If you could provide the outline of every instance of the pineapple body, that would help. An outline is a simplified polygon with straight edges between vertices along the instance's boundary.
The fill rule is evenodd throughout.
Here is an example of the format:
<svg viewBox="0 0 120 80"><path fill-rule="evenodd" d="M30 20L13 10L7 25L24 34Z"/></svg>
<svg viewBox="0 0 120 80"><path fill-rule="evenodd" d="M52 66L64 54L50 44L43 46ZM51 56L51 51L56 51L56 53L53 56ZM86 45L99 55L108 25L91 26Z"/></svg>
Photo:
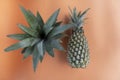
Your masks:
<svg viewBox="0 0 120 80"><path fill-rule="evenodd" d="M73 34L72 34L68 43L68 55L67 56L69 64L74 68L85 68L89 62L89 53L88 44L86 38L84 34L84 32L82 28L82 26L79 30L79 28L73 31Z"/></svg>

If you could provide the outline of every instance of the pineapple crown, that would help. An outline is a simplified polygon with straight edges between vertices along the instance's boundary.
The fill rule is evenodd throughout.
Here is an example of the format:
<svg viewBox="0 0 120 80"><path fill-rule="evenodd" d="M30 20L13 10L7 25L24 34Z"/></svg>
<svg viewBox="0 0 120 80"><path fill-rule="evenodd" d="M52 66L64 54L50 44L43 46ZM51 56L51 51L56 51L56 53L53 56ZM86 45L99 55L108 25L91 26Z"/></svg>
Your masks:
<svg viewBox="0 0 120 80"><path fill-rule="evenodd" d="M71 24L61 25L61 22L57 22L57 19L60 9L56 10L44 24L44 22L40 14L39 13L38 11L36 15L36 16L29 10L27 10L23 7L21 6L20 8L26 19L29 25L29 27L27 27L21 24L18 24L18 27L25 33L18 34L14 34L8 35L9 38L13 38L14 39L19 40L19 42L12 45L5 49L5 51L10 51L15 50L20 48L24 48L23 49L21 53L22 53L24 57L22 58L25 59L29 56L32 55L33 63L33 67L35 72L36 70L37 65L40 59L41 63L45 54L45 51L47 51L50 56L54 57L54 53L53 48L59 49L60 50L64 50L64 49L60 43L60 39L66 35L63 32L67 30L72 27Z"/></svg>
<svg viewBox="0 0 120 80"><path fill-rule="evenodd" d="M74 9L72 11L71 8L69 8L70 12L71 24L73 24L75 28L74 29L80 28L83 27L84 21L86 19L85 16L88 11L90 8L89 8L82 12L77 12L76 8L72 8Z"/></svg>

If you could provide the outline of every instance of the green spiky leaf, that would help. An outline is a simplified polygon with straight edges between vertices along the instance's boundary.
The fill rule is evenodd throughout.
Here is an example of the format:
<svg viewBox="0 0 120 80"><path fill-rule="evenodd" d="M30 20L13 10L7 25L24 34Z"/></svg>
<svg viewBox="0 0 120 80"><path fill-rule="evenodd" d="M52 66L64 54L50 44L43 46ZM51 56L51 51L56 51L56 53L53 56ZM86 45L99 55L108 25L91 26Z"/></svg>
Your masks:
<svg viewBox="0 0 120 80"><path fill-rule="evenodd" d="M40 55L39 59L41 63L42 61L43 60L46 49L45 48L45 43L43 46L43 56ZM43 42L44 44L44 41Z"/></svg>
<svg viewBox="0 0 120 80"><path fill-rule="evenodd" d="M73 10L73 15L72 15L75 22L77 22L78 18L77 17L77 12L75 7Z"/></svg>
<svg viewBox="0 0 120 80"><path fill-rule="evenodd" d="M30 46L32 42L34 39L32 38L29 38L25 39L17 43L12 45L5 49L5 51L9 51L14 50L21 48L24 48Z"/></svg>
<svg viewBox="0 0 120 80"><path fill-rule="evenodd" d="M58 14L59 14L60 9L59 9L53 13L51 17L50 15L50 18L49 18L44 26L45 33L48 34L48 33L51 29L52 25L56 22Z"/></svg>
<svg viewBox="0 0 120 80"><path fill-rule="evenodd" d="M37 38L35 38L31 44L31 46L33 46L37 44L37 43L41 41L41 39Z"/></svg>
<svg viewBox="0 0 120 80"><path fill-rule="evenodd" d="M42 41L38 43L34 48L33 54L34 52L33 57L33 66L35 72L36 70L37 64L38 64L40 56L42 58L43 58L44 54L43 47L43 41ZM42 60L43 59L41 59L41 60Z"/></svg>
<svg viewBox="0 0 120 80"><path fill-rule="evenodd" d="M58 22L53 25L54 26L58 26L63 22L61 21Z"/></svg>
<svg viewBox="0 0 120 80"><path fill-rule="evenodd" d="M70 11L71 15L70 13L71 21L71 25L72 23L75 27L74 30L77 28L79 28L83 26L85 17L85 14L88 12L89 8L84 11L81 13L82 12L77 12L76 8L75 7L72 11L70 8Z"/></svg>
<svg viewBox="0 0 120 80"><path fill-rule="evenodd" d="M76 14L77 16L76 12L76 8L73 8L73 12L69 6L70 14L70 15L72 22L76 22L77 20Z"/></svg>
<svg viewBox="0 0 120 80"><path fill-rule="evenodd" d="M46 50L50 56L51 55L53 58L54 56L53 48L55 48L59 50L64 50L64 49L60 43L60 40L56 40L53 39L46 41L46 46L45 44ZM49 44L49 45L48 46L48 44Z"/></svg>
<svg viewBox="0 0 120 80"><path fill-rule="evenodd" d="M62 33L67 30L73 27L71 24L66 24L68 25L58 26L60 27L55 27L51 33L50 32L49 36L52 37L60 33Z"/></svg>
<svg viewBox="0 0 120 80"><path fill-rule="evenodd" d="M31 36L27 34L10 34L12 35L8 35L6 36L17 40L22 40L26 38L29 38Z"/></svg>
<svg viewBox="0 0 120 80"><path fill-rule="evenodd" d="M56 35L50 38L54 39L59 39L64 37L68 35L65 35L67 34L61 33Z"/></svg>
<svg viewBox="0 0 120 80"><path fill-rule="evenodd" d="M36 71L37 65L39 61L39 57L40 55L37 48L38 47L34 47L32 58L33 58L33 65L34 71Z"/></svg>
<svg viewBox="0 0 120 80"><path fill-rule="evenodd" d="M53 46L52 48L51 40L49 40L45 42L45 48L49 55L53 57L54 57ZM49 44L49 45L48 46L48 44Z"/></svg>
<svg viewBox="0 0 120 80"><path fill-rule="evenodd" d="M55 48L59 50L62 50L63 52L64 49L60 43L60 40L53 40L51 44L53 45L53 48Z"/></svg>
<svg viewBox="0 0 120 80"><path fill-rule="evenodd" d="M86 13L91 9L89 8L87 9L82 13L81 12L80 18L81 20L85 19L85 17Z"/></svg>
<svg viewBox="0 0 120 80"><path fill-rule="evenodd" d="M31 11L27 11L24 7L20 6L20 8L25 17L27 21L31 28L32 26L33 30L34 28L35 30L38 25L37 19L36 18L32 12Z"/></svg>
<svg viewBox="0 0 120 80"><path fill-rule="evenodd" d="M25 53L22 55L24 55L23 59L25 59L32 54L33 50L33 47L27 47L23 53Z"/></svg>
<svg viewBox="0 0 120 80"><path fill-rule="evenodd" d="M26 27L21 24L18 24L18 27L25 32L30 35L34 37L37 37L38 36L38 32L37 32L34 30L30 28Z"/></svg>
<svg viewBox="0 0 120 80"><path fill-rule="evenodd" d="M36 17L38 21L38 24L41 26L39 27L43 27L44 23L44 22L39 12L37 12L37 17Z"/></svg>
<svg viewBox="0 0 120 80"><path fill-rule="evenodd" d="M40 55L41 59L40 60L42 61L44 54L44 44L43 46L44 42L45 41L42 41L38 43L37 46L38 52Z"/></svg>

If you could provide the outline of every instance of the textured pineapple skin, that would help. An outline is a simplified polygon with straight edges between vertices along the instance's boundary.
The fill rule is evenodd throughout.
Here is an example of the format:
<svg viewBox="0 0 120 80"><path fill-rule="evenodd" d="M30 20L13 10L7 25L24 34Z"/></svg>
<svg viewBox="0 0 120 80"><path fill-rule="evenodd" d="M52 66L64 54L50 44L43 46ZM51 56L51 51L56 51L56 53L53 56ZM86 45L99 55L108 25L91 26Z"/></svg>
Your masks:
<svg viewBox="0 0 120 80"><path fill-rule="evenodd" d="M82 28L75 30L72 34L68 43L68 51L67 49L68 53L67 56L69 64L74 68L86 68L86 67L88 64L90 60L89 58L89 54L88 43L84 34L84 32Z"/></svg>

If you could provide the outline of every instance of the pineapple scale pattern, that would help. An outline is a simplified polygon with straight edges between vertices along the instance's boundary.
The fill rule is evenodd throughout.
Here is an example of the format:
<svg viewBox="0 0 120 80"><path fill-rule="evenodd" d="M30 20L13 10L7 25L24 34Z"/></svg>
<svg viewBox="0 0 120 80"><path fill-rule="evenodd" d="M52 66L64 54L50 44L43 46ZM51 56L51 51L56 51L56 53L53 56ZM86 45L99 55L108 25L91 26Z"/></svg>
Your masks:
<svg viewBox="0 0 120 80"><path fill-rule="evenodd" d="M68 56L67 57L70 64L73 68L85 68L89 62L89 51L87 41L84 35L84 33L81 27L80 29L78 29L75 31L73 33L69 41L68 46Z"/></svg>

